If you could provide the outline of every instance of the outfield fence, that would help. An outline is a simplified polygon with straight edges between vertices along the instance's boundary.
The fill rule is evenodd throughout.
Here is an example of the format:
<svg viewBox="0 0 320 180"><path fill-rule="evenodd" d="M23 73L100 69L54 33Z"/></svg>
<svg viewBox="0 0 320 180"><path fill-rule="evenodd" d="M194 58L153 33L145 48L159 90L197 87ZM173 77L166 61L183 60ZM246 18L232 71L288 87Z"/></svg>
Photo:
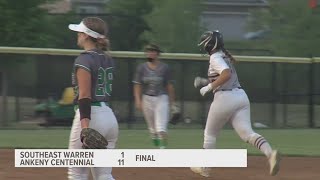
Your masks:
<svg viewBox="0 0 320 180"><path fill-rule="evenodd" d="M320 100L319 96L320 84L316 77L320 77L320 58L316 57L307 58L287 57L252 56L235 56L238 62L236 66L241 84L249 96L251 103L252 122L258 127L265 125L274 128L314 128L320 126ZM34 115L34 106L41 102L46 102L49 97L58 100L65 88L71 86L71 71L74 59L81 52L80 50L6 47L0 47L1 93L1 125L6 126L13 122L22 122L32 119ZM201 97L198 89L193 88L193 81L196 76L207 76L208 56L197 54L171 53L163 53L160 58L171 66L176 81L175 85L178 102L182 108L183 120L177 127L203 127L206 119L208 109L213 97L212 95ZM144 52L137 52L112 51L111 54L116 61L116 73L113 88L113 95L111 104L121 124L130 128L145 127L141 112L136 111L134 107L132 87L132 79L137 65L145 61Z"/></svg>

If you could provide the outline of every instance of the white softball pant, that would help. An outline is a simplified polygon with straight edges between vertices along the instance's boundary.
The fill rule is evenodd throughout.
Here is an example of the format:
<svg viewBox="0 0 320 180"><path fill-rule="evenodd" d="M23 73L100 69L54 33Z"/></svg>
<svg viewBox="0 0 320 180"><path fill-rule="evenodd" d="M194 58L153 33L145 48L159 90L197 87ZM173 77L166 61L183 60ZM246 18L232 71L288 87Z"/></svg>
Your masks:
<svg viewBox="0 0 320 180"><path fill-rule="evenodd" d="M169 119L169 100L168 95L164 95L154 96L143 95L142 97L143 109L143 113L148 126L149 131L151 134L155 134L161 132L166 132Z"/></svg>
<svg viewBox="0 0 320 180"><path fill-rule="evenodd" d="M207 149L211 149L215 148L216 141L217 135L218 137L220 131L227 122L230 121L233 127L239 136L246 142L248 142L249 138L255 134L251 127L250 110L250 103L248 98L244 90L236 88L230 91L220 91L216 92L214 96L214 100L211 104L207 119L204 135L204 141L203 148Z"/></svg>
<svg viewBox="0 0 320 180"><path fill-rule="evenodd" d="M91 118L90 122L89 127L95 129L105 137L108 142L107 149L114 149L115 147L118 136L118 125L117 121L113 112L109 107L104 104L106 103L101 103L101 106L91 106ZM110 167L96 167L92 168L82 167L73 167L68 169L68 176L69 180L88 180L89 176L89 171L91 168L92 175L95 180L114 180L111 174L112 168ZM82 144L80 140L81 126L79 108L75 114L71 131L69 143L69 149L82 149Z"/></svg>

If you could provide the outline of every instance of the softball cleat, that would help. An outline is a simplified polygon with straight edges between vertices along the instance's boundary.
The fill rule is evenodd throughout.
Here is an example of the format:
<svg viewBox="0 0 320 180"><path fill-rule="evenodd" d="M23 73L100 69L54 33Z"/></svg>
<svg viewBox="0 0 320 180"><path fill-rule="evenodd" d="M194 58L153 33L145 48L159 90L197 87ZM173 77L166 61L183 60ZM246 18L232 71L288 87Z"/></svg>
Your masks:
<svg viewBox="0 0 320 180"><path fill-rule="evenodd" d="M270 169L270 175L274 176L275 175L277 174L280 168L280 159L281 161L280 153L276 150L274 150L271 155L269 159Z"/></svg>
<svg viewBox="0 0 320 180"><path fill-rule="evenodd" d="M189 169L195 173L199 174L204 177L210 177L210 169L207 167L192 167Z"/></svg>

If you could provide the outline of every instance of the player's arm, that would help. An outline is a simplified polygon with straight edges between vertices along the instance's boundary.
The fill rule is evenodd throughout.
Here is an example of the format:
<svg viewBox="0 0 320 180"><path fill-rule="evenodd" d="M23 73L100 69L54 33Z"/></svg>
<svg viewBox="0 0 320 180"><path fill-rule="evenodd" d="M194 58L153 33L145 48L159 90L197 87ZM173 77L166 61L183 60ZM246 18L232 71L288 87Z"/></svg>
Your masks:
<svg viewBox="0 0 320 180"><path fill-rule="evenodd" d="M181 118L181 114L179 105L175 102L175 93L174 84L169 82L167 85L167 90L170 102L170 110L171 116L169 122L169 123L174 125L178 123L178 122Z"/></svg>
<svg viewBox="0 0 320 180"><path fill-rule="evenodd" d="M214 81L210 83L206 86L200 89L200 92L203 97L207 92L214 90L215 90L225 83L226 82L231 78L231 73L230 68L226 63L223 58L219 57L212 57L214 58L210 58L210 68L214 70L219 73L219 77Z"/></svg>
<svg viewBox="0 0 320 180"><path fill-rule="evenodd" d="M221 74L219 76L216 80L211 83L212 89L216 89L220 86L224 84L226 82L231 78L231 72L229 68L222 70Z"/></svg>
<svg viewBox="0 0 320 180"><path fill-rule="evenodd" d="M142 89L141 84L135 83L134 86L134 95L136 108L141 111L142 109L142 99L141 101Z"/></svg>
<svg viewBox="0 0 320 180"><path fill-rule="evenodd" d="M79 92L79 96L78 101L80 114L81 126L82 128L86 128L89 127L90 118L91 112L91 74L89 71L82 68L78 68L76 72L77 81L78 81Z"/></svg>
<svg viewBox="0 0 320 180"><path fill-rule="evenodd" d="M141 99L142 93L142 77L143 77L142 73L143 69L142 71L142 65L139 65L136 70L133 81L134 85L133 89L134 93L135 105L137 109L137 110L141 111L142 109L142 97Z"/></svg>
<svg viewBox="0 0 320 180"><path fill-rule="evenodd" d="M175 79L174 81L172 69L168 66L167 71L164 78L166 86L166 89L168 93L170 104L173 105L175 104L175 92L174 85Z"/></svg>
<svg viewBox="0 0 320 180"><path fill-rule="evenodd" d="M175 91L174 87L172 83L168 83L166 89L167 87L168 97L169 95L170 104L174 104L175 102Z"/></svg>
<svg viewBox="0 0 320 180"><path fill-rule="evenodd" d="M215 71L219 73L219 77L213 82L211 83L212 89L216 89L220 86L224 84L226 82L231 78L231 71L229 66L223 58L219 57L212 57L214 58L210 59L210 65Z"/></svg>

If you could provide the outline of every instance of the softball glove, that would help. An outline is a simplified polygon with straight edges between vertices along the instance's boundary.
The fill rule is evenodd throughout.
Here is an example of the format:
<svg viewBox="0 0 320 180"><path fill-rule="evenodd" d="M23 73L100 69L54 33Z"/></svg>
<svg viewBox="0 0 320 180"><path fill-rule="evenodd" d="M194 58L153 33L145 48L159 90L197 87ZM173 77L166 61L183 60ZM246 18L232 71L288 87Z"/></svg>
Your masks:
<svg viewBox="0 0 320 180"><path fill-rule="evenodd" d="M107 149L108 142L107 141L99 132L91 128L83 128L80 135L81 142L83 143L82 148L85 149Z"/></svg>

